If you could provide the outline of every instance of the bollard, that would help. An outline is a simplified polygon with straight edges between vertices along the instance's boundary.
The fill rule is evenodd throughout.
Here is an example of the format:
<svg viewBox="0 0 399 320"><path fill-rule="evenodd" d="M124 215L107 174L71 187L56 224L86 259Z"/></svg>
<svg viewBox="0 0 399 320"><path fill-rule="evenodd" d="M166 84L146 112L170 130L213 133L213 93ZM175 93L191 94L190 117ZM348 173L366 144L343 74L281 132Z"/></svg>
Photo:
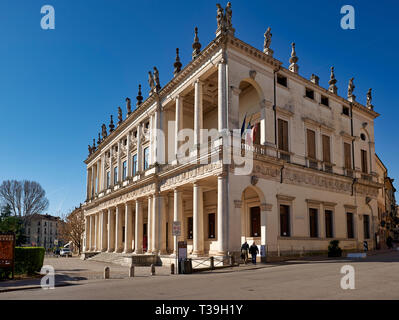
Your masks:
<svg viewBox="0 0 399 320"><path fill-rule="evenodd" d="M210 267L213 271L214 267L214 258L212 255L210 258Z"/></svg>
<svg viewBox="0 0 399 320"><path fill-rule="evenodd" d="M110 277L110 269L109 267L105 267L104 270L104 279L109 279Z"/></svg>
<svg viewBox="0 0 399 320"><path fill-rule="evenodd" d="M172 275L175 274L175 266L173 262L171 265L171 273Z"/></svg>
<svg viewBox="0 0 399 320"><path fill-rule="evenodd" d="M134 277L135 269L134 265L131 265L129 269L129 277Z"/></svg>
<svg viewBox="0 0 399 320"><path fill-rule="evenodd" d="M151 274L152 276L155 275L155 265L153 264L151 264Z"/></svg>

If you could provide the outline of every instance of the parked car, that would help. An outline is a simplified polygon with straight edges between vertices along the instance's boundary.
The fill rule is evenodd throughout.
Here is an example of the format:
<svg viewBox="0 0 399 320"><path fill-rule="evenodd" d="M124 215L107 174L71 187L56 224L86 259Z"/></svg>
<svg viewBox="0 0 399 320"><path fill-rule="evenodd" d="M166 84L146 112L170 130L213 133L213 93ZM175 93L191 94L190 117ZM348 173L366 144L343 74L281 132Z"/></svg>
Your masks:
<svg viewBox="0 0 399 320"><path fill-rule="evenodd" d="M60 256L72 257L72 253L69 248L62 248L60 252Z"/></svg>

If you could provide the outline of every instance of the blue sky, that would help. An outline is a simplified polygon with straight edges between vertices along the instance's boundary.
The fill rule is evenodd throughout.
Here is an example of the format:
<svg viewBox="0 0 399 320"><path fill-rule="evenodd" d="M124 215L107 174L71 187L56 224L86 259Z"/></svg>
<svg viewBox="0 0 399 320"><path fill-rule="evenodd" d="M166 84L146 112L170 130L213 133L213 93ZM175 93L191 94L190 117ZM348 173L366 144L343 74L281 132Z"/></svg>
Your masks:
<svg viewBox="0 0 399 320"><path fill-rule="evenodd" d="M45 0L2 0L0 4L0 111L2 135L0 139L0 181L7 179L28 179L38 181L45 189L50 202L49 213L55 215L64 213L85 200L86 171L83 161L87 155L87 146L97 135L103 122L108 123L110 113L116 115L118 105L125 111L125 98L130 97L134 103L138 84L142 83L146 97L148 92L147 73L154 66L159 67L161 86L171 80L176 47L180 48L183 66L190 62L195 25L199 27L199 37L203 48L214 38L216 27L216 1ZM300 74L307 78L313 73L319 75L321 86L328 87L329 67L334 65L339 95L345 96L349 77L355 77L355 94L359 102L364 103L368 88L373 88L373 105L382 116L375 121L376 151L388 168L391 177L399 179L397 119L399 119L398 88L398 39L399 25L396 15L399 9L397 1L338 1L333 0L317 1L254 1L232 0L233 22L237 37L261 50L263 43L263 34L268 26L272 27L274 56L288 66L291 42L295 41ZM355 7L355 30L340 29L340 9L345 3ZM47 4L55 8L55 30L41 30L41 7ZM227 2L220 2L224 8Z"/></svg>

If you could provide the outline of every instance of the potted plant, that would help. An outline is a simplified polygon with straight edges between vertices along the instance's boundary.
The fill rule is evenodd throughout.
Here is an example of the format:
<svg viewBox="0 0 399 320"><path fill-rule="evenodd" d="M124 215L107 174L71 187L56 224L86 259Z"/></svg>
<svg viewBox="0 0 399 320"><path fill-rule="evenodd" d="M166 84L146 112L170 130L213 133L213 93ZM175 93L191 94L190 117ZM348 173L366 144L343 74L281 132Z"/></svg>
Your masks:
<svg viewBox="0 0 399 320"><path fill-rule="evenodd" d="M328 257L341 257L342 255L342 250L339 246L339 240L332 240L329 245L328 248Z"/></svg>

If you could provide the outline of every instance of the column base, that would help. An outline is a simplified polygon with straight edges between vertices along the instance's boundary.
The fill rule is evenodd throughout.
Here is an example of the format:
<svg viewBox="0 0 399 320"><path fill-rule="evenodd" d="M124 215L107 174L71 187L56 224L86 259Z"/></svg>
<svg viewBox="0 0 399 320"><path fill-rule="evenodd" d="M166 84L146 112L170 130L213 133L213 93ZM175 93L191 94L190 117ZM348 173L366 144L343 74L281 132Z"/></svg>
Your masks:
<svg viewBox="0 0 399 320"><path fill-rule="evenodd" d="M134 251L134 254L143 254L143 251L141 250L138 250Z"/></svg>
<svg viewBox="0 0 399 320"><path fill-rule="evenodd" d="M128 254L134 252L131 250L125 250L121 253L126 254Z"/></svg>
<svg viewBox="0 0 399 320"><path fill-rule="evenodd" d="M192 256L197 257L204 256L204 252L202 251L193 251L191 255Z"/></svg>
<svg viewBox="0 0 399 320"><path fill-rule="evenodd" d="M116 250L114 249L113 248L106 251L108 253L112 253Z"/></svg>
<svg viewBox="0 0 399 320"><path fill-rule="evenodd" d="M121 253L124 251L122 249L118 249L113 252L115 253Z"/></svg>

